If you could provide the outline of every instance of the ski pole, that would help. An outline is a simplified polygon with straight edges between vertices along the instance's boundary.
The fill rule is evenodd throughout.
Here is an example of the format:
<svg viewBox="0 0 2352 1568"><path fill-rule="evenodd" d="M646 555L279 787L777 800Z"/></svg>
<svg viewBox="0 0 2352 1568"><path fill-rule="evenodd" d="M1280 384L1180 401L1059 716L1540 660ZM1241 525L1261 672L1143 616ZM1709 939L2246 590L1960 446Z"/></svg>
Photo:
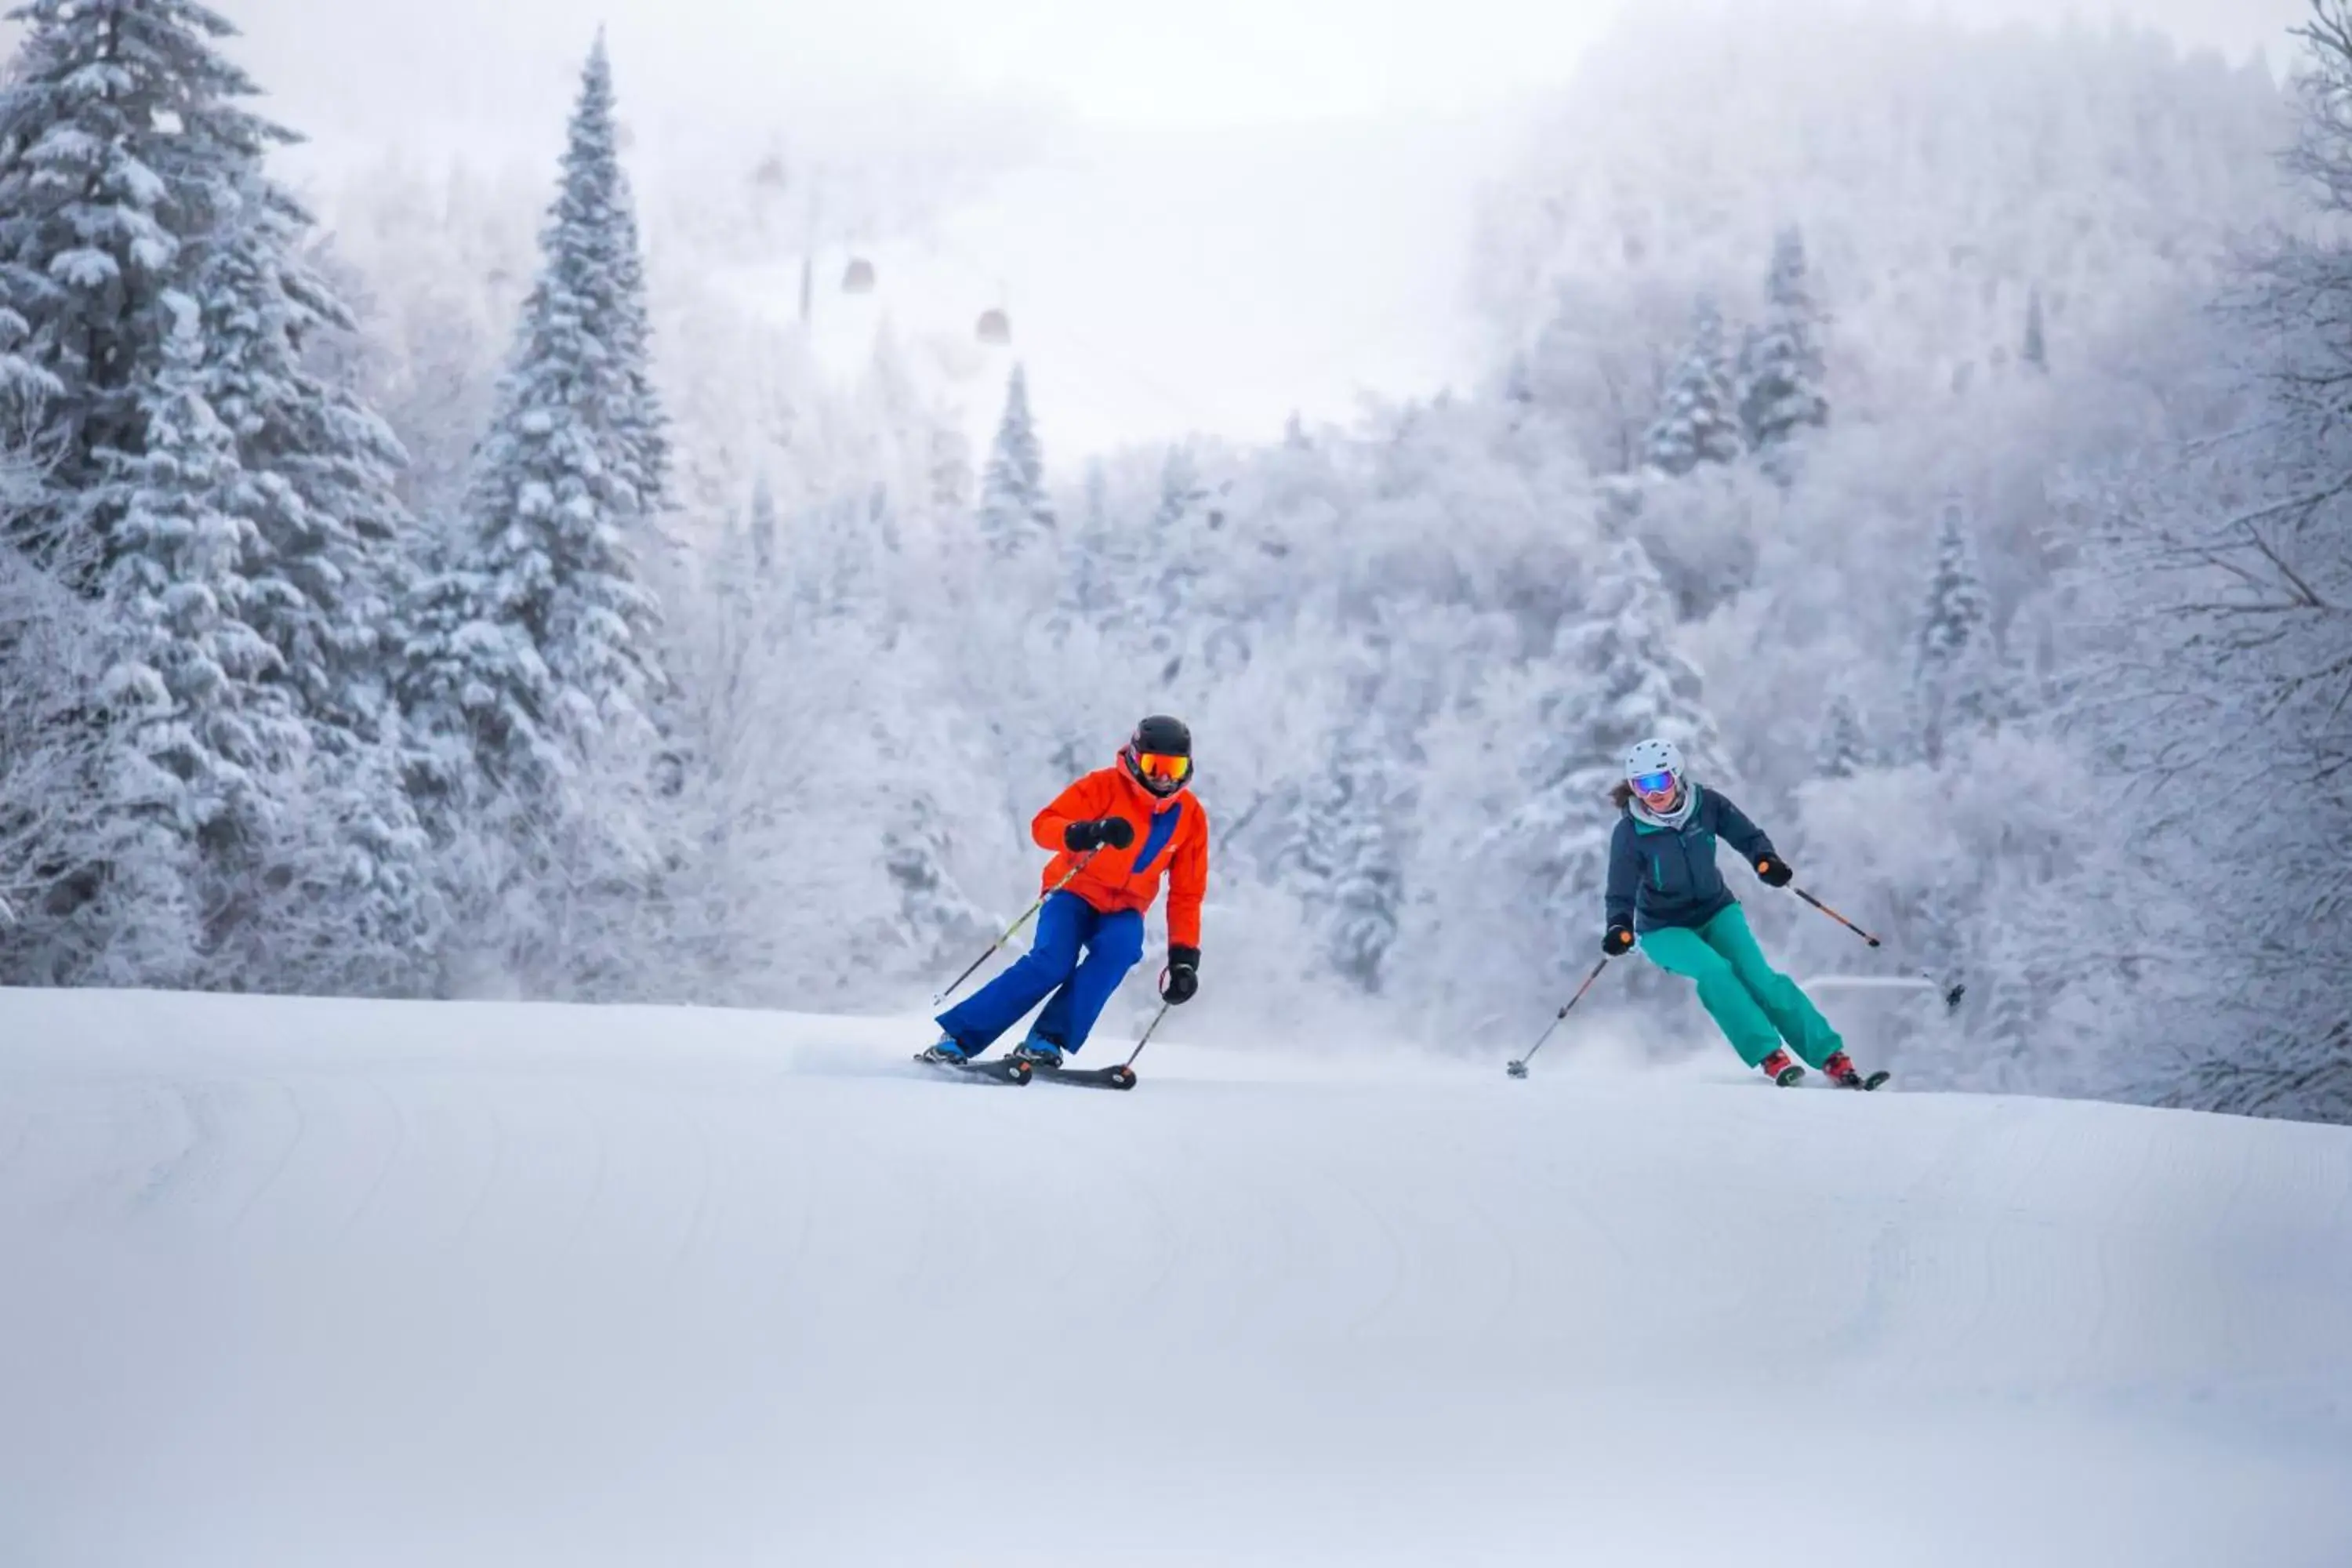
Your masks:
<svg viewBox="0 0 2352 1568"><path fill-rule="evenodd" d="M1088 851L1065 877L1049 888L984 952L934 998L934 1005L940 1005L1010 942L1025 924L1041 910L1046 901L1067 886L1090 862L1097 851Z"/></svg>
<svg viewBox="0 0 2352 1568"><path fill-rule="evenodd" d="M1882 940L1802 888L1792 885L1790 890L1804 901L1864 940L1874 950L1883 946ZM1916 972L1938 988L1948 1011L1957 1010L1965 991L1965 983L1947 984L1923 968Z"/></svg>
<svg viewBox="0 0 2352 1568"><path fill-rule="evenodd" d="M1517 1079L1528 1078L1528 1065L1598 979L1610 962L1610 957L1604 956L1596 965L1569 1002L1562 1006L1525 1058L1510 1061L1507 1066L1508 1075Z"/></svg>
<svg viewBox="0 0 2352 1568"><path fill-rule="evenodd" d="M1169 1013L1172 1005L1163 1000L1162 1005L1154 1016L1123 1066L1123 1070L1131 1069L1135 1061L1139 1056Z"/></svg>

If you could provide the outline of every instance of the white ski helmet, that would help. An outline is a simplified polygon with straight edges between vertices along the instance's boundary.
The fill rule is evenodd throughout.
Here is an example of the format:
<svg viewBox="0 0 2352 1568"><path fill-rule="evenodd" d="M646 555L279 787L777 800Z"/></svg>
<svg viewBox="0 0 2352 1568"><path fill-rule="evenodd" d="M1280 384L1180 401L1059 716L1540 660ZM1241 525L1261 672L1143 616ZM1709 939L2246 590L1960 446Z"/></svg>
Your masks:
<svg viewBox="0 0 2352 1568"><path fill-rule="evenodd" d="M1629 783L1647 775L1669 772L1679 780L1684 775L1685 763L1680 749L1668 740L1653 738L1641 741L1630 748L1624 756L1624 774Z"/></svg>

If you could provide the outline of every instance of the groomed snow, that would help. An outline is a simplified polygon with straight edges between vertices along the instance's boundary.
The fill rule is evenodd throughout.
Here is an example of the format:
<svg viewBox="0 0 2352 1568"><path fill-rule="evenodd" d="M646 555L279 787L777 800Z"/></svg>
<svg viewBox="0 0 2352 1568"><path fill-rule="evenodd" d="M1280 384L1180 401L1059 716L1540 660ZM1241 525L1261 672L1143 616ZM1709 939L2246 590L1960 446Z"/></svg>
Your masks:
<svg viewBox="0 0 2352 1568"><path fill-rule="evenodd" d="M1601 1065L1564 1038L1521 1084L1488 1065L1314 1057L1154 1044L1135 1094L961 1084L920 1075L915 1025L663 1010L353 1004L109 993L0 993L0 1563L46 1565L1031 1563L2158 1564L2335 1568L2352 1561L2352 1130L2022 1100L1775 1091L1718 1068L1656 1075Z"/></svg>

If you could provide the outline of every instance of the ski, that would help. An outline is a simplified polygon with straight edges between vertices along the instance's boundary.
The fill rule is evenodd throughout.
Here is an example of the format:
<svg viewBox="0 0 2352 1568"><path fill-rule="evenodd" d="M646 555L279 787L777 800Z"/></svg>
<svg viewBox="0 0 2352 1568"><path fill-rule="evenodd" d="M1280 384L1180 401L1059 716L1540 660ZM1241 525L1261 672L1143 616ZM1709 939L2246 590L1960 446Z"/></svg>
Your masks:
<svg viewBox="0 0 2352 1568"><path fill-rule="evenodd" d="M1832 1079L1832 1086L1861 1091L1874 1091L1891 1080L1891 1072L1883 1069L1865 1075L1857 1073L1843 1079Z"/></svg>
<svg viewBox="0 0 2352 1568"><path fill-rule="evenodd" d="M1018 1086L1026 1084L1031 1080L1032 1069L1026 1062L1007 1058L952 1062L940 1060L919 1053L913 1059L920 1064L965 1078Z"/></svg>
<svg viewBox="0 0 2352 1568"><path fill-rule="evenodd" d="M1035 1075L1038 1080L1118 1090L1130 1090L1138 1079L1131 1068L1123 1064L1101 1068L1087 1069L1040 1067Z"/></svg>

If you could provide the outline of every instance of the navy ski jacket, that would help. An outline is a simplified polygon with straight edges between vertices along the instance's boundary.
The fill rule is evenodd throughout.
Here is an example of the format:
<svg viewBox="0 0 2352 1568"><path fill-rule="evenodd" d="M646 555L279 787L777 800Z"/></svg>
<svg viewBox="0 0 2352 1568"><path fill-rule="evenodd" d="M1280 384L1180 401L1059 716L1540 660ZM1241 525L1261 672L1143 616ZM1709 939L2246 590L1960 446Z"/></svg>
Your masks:
<svg viewBox="0 0 2352 1568"><path fill-rule="evenodd" d="M1699 928L1737 902L1716 863L1718 837L1746 857L1751 867L1760 858L1779 857L1768 837L1725 795L1692 784L1696 806L1680 828L1659 827L1636 817L1628 805L1612 837L1606 896L1608 924L1631 924L1639 931L1675 927Z"/></svg>

